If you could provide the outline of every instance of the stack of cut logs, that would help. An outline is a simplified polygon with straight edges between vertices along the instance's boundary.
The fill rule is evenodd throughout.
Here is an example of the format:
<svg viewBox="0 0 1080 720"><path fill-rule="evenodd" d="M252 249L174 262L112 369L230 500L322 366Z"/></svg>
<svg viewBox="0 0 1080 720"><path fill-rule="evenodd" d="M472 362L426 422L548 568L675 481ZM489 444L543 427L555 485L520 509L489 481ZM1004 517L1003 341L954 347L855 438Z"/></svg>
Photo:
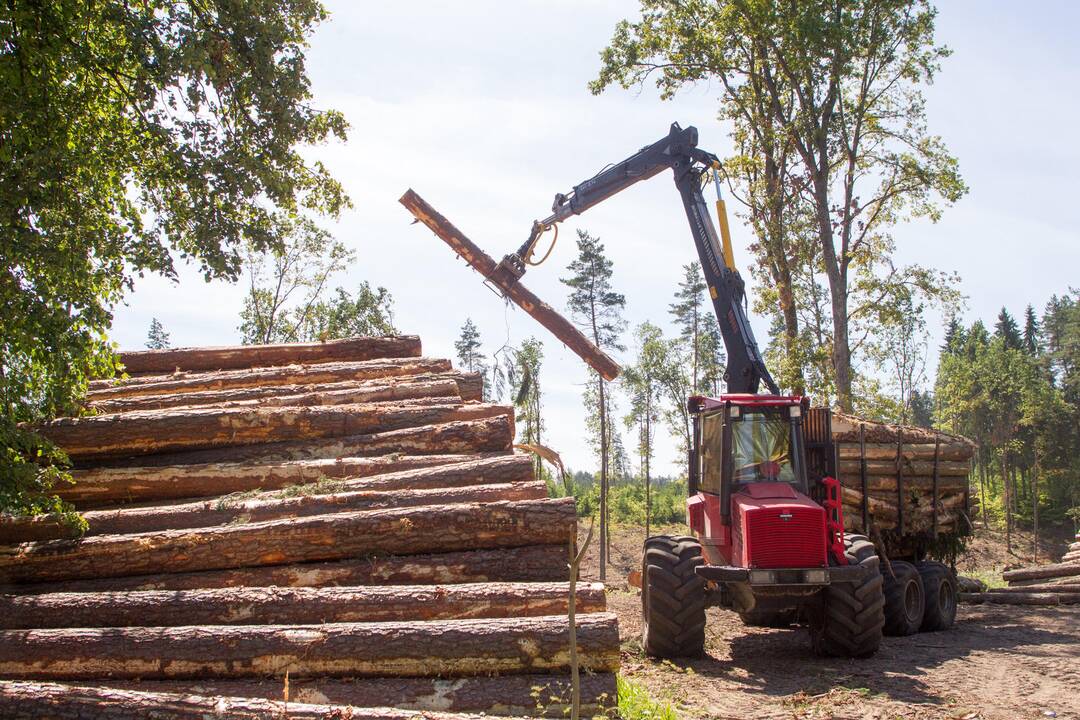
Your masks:
<svg viewBox="0 0 1080 720"><path fill-rule="evenodd" d="M1080 604L1080 533L1078 533L1060 562L1046 565L1010 570L1003 573L1003 579L1009 583L1007 587L991 588L981 593L962 594L961 599L975 603L984 603L1022 605L1053 605Z"/></svg>
<svg viewBox="0 0 1080 720"><path fill-rule="evenodd" d="M939 431L910 426L893 425L869 421L834 410L832 418L832 436L836 448L838 478L842 484L845 521L848 530L867 531L862 522L864 508L874 527L880 530L892 530L902 535L962 532L967 521L963 514L967 507L969 474L975 447L968 439Z"/></svg>
<svg viewBox="0 0 1080 720"><path fill-rule="evenodd" d="M481 403L481 377L454 371L448 361L421 357L418 337L392 337L288 345L148 351L121 354L130 377L93 382L87 403L95 415L55 420L41 429L72 457L76 483L60 492L82 512L90 529L80 538L56 517L0 517L0 717L269 716L311 716L405 718L417 712L563 716L568 710L570 641L567 558L577 526L573 498L548 499L545 485L533 478L531 457L514 453L512 408ZM617 626L600 585L584 584L577 589L575 625L583 711L592 715L613 705L619 653Z"/></svg>

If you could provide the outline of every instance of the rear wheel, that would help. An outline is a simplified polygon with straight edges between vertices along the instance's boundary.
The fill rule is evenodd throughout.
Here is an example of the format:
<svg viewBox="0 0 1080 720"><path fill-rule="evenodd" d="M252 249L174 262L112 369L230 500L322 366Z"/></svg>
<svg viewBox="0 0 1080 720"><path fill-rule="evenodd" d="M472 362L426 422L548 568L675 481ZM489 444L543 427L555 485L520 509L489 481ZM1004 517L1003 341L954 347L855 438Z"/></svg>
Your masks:
<svg viewBox="0 0 1080 720"><path fill-rule="evenodd" d="M765 611L759 610L753 610L748 612L740 613L740 617L745 625L751 627L780 628L787 628L794 624L797 618L797 610L791 610Z"/></svg>
<svg viewBox="0 0 1080 720"><path fill-rule="evenodd" d="M925 607L921 627L921 631L937 631L949 629L954 623L957 610L957 584L953 572L941 562L926 561L915 565L921 577L924 589Z"/></svg>
<svg viewBox="0 0 1080 720"><path fill-rule="evenodd" d="M892 576L885 572L884 581L885 603L885 635L906 636L918 632L923 622L925 603L925 596L923 582L919 572L911 563L904 561L891 561Z"/></svg>
<svg viewBox="0 0 1080 720"><path fill-rule="evenodd" d="M700 545L694 538L682 536L677 537L657 536L646 539L644 548L642 575L643 646L648 655L662 658L697 657L704 653L705 605L704 582L694 570L704 563Z"/></svg>
<svg viewBox="0 0 1080 720"><path fill-rule="evenodd" d="M879 648L882 636L884 600L882 578L879 568L879 560L873 545L868 539L860 535L846 535L845 540L845 555L849 564L862 566L865 570L863 578L855 583L832 583L823 590L823 601L819 610L811 615L810 629L813 648L818 654L843 657L865 657L873 654Z"/></svg>

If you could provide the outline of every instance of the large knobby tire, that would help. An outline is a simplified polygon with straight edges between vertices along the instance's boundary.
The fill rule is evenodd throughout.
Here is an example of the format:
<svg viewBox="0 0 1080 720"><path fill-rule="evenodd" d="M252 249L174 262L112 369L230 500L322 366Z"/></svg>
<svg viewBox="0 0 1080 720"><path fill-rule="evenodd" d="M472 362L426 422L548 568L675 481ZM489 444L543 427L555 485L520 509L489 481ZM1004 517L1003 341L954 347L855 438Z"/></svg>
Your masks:
<svg viewBox="0 0 1080 720"><path fill-rule="evenodd" d="M957 583L953 572L943 563L931 561L917 563L916 568L922 579L925 601L924 615L920 629L924 631L939 631L949 629L954 623L957 610Z"/></svg>
<svg viewBox="0 0 1080 720"><path fill-rule="evenodd" d="M642 580L643 644L647 655L663 658L697 657L703 654L705 637L705 583L694 570L703 563L701 546L694 538L682 536L675 537L657 536L645 540L643 556Z"/></svg>
<svg viewBox="0 0 1080 720"><path fill-rule="evenodd" d="M776 610L772 611L754 610L748 612L739 613L741 619L744 625L750 627L777 628L788 628L797 621L797 610Z"/></svg>
<svg viewBox="0 0 1080 720"><path fill-rule="evenodd" d="M892 577L887 571L884 576L885 610L885 634L892 636L906 636L918 632L923 622L925 603L925 594L922 579L916 567L907 561L891 561Z"/></svg>
<svg viewBox="0 0 1080 720"><path fill-rule="evenodd" d="M866 570L862 580L854 583L831 583L823 592L822 605L819 611L812 614L810 627L812 643L815 652L822 655L841 657L866 657L876 652L880 646L884 621L883 579L879 567L879 560L873 545L864 535L846 535L845 540L845 554L849 565L860 565Z"/></svg>

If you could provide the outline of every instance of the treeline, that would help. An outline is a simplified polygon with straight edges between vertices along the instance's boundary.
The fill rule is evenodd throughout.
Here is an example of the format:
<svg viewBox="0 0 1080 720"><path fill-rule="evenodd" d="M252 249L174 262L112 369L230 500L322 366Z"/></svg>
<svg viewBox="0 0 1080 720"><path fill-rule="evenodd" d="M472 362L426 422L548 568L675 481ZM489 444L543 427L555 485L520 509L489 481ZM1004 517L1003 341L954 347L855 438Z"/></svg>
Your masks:
<svg viewBox="0 0 1080 720"><path fill-rule="evenodd" d="M1012 530L1018 522L1029 526L1041 519L1059 522L1067 517L1080 523L1080 293L1072 289L1068 295L1051 297L1040 318L1032 306L1026 308L1022 328L1005 307L1001 310L992 331L980 320L967 327L954 318L947 327L932 398L936 426L968 436L978 444L975 480L983 522L1003 522L1011 548Z"/></svg>

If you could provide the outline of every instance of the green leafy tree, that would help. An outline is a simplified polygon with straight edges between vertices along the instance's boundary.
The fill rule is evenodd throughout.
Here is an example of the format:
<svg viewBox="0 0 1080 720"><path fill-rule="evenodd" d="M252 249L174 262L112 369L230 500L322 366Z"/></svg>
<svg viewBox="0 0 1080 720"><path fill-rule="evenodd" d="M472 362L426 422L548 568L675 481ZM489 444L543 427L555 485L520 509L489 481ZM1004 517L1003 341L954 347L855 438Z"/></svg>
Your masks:
<svg viewBox="0 0 1080 720"><path fill-rule="evenodd" d="M359 284L355 295L338 286L327 299L317 301L308 309L295 337L301 341L323 341L331 339L364 336L378 336L395 335L397 331L393 323L393 299L388 290L382 287L373 288L366 280Z"/></svg>
<svg viewBox="0 0 1080 720"><path fill-rule="evenodd" d="M606 257L603 244L586 231L578 230L577 256L567 268L571 276L560 279L570 290L568 305L572 317L582 331L602 350L623 350L619 339L625 327L622 312L625 307L625 297L613 289L611 280L613 275L612 262ZM611 451L611 403L604 378L594 371L590 371L590 379L586 387L584 399L590 410L590 429L600 465L600 554L601 580L605 580L609 544L607 509L607 496L610 479Z"/></svg>
<svg viewBox="0 0 1080 720"><path fill-rule="evenodd" d="M355 260L355 254L308 218L274 218L277 235L282 238L283 243L266 254L253 245L248 246L244 263L248 278L248 292L242 309L240 330L243 344L258 344L296 342L303 339L314 312L328 287L330 279Z"/></svg>
<svg viewBox="0 0 1080 720"><path fill-rule="evenodd" d="M76 411L89 378L115 372L113 349L105 339L114 307L129 289L136 274L156 273L175 278L174 257L194 262L207 278L238 278L243 247L279 247L272 217L301 210L335 215L349 202L343 190L320 163L305 160L298 149L345 136L347 126L341 114L314 107L304 58L307 36L327 15L320 2L120 2L10 1L0 8L0 256L0 396L4 406L0 501L8 511L36 511L56 504L41 497L62 474L63 456L18 424Z"/></svg>
<svg viewBox="0 0 1080 720"><path fill-rule="evenodd" d="M617 83L629 88L652 79L668 100L683 86L706 79L721 90L721 114L733 120L737 132L754 138L757 156L761 146L788 147L798 160L798 174L812 209L820 267L828 286L829 346L837 405L850 410L859 330L851 326L860 313L868 314L895 288L917 286L932 294L952 279L943 273L916 267L896 267L890 258L895 247L888 228L908 216L939 217L941 203L956 201L966 190L954 160L940 139L927 132L922 86L930 82L948 51L934 42L935 11L926 0L833 0L823 3L777 3L770 0L692 0L643 0L640 20L619 22L609 46L603 50L600 76L590 86L595 93ZM776 200L776 195L745 193L754 202Z"/></svg>
<svg viewBox="0 0 1080 720"><path fill-rule="evenodd" d="M163 325L156 317L152 319L146 344L147 349L153 349L157 350L170 348L170 334L164 329Z"/></svg>

